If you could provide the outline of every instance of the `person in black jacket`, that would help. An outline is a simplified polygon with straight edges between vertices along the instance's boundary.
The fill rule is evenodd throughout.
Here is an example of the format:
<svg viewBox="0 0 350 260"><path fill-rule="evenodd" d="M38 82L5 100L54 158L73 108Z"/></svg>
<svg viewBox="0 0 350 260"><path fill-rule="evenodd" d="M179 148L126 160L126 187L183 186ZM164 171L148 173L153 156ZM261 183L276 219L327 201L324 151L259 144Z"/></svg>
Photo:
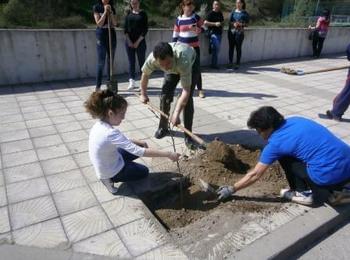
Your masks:
<svg viewBox="0 0 350 260"><path fill-rule="evenodd" d="M223 30L223 24L222 24L224 20L223 14L220 10L220 1L216 0L217 1L213 1L213 10L208 13L207 18L204 22L204 25L208 27L208 33L210 44L210 50L212 55L211 66L212 68L217 69L218 69L218 53L220 48L222 32Z"/></svg>
<svg viewBox="0 0 350 260"><path fill-rule="evenodd" d="M96 90L100 90L102 82L103 72L107 55L107 70L109 73L110 67L109 41L108 24L108 17L110 17L111 34L112 50L112 60L114 60L114 56L116 47L116 36L114 28L117 24L116 18L115 16L116 12L114 6L113 0L98 0L98 3L93 6L93 12L95 21L97 26L96 30L97 48L97 55L98 61L97 65ZM107 79L110 80L110 75L111 74L107 73Z"/></svg>
<svg viewBox="0 0 350 260"><path fill-rule="evenodd" d="M135 71L136 55L137 54L139 66L142 67L145 61L146 45L145 37L148 31L148 18L146 12L140 9L140 0L130 0L130 10L126 16L124 26L124 31L126 38L125 44L129 62L129 82L128 91L136 87L135 81L136 73Z"/></svg>

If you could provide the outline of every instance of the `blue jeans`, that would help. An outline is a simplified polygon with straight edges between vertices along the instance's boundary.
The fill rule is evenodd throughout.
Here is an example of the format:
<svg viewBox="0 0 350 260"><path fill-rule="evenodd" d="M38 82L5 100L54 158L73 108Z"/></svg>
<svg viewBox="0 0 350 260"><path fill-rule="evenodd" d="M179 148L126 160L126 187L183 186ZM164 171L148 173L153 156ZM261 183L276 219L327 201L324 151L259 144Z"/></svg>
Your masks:
<svg viewBox="0 0 350 260"><path fill-rule="evenodd" d="M149 172L149 169L145 166L144 165L133 162L134 160L138 158L138 157L120 148L118 148L118 150L122 156L124 160L125 164L121 171L114 176L113 175L112 181L115 182L123 182L134 181L142 179L148 176Z"/></svg>
<svg viewBox="0 0 350 260"><path fill-rule="evenodd" d="M146 43L144 38L140 43L138 47L139 48L130 48L127 43L126 41L125 44L129 62L129 78L131 79L135 79L136 75L135 71L136 55L137 53L138 63L141 69L145 61L146 47Z"/></svg>
<svg viewBox="0 0 350 260"><path fill-rule="evenodd" d="M221 35L215 34L211 34L210 37L210 46L212 54L211 65L213 67L217 67L218 59L218 54L220 49L221 39Z"/></svg>
<svg viewBox="0 0 350 260"><path fill-rule="evenodd" d="M110 77L110 64L109 43L109 37L108 28L98 28L96 29L97 49L97 58L98 60L97 67L96 88L98 89L101 87L104 68L106 60L106 55L107 57L107 78L109 81ZM112 63L114 60L114 58L116 46L116 37L115 30L111 28L112 53Z"/></svg>
<svg viewBox="0 0 350 260"><path fill-rule="evenodd" d="M350 104L350 70L349 68L348 77L348 78L344 87L341 92L337 95L334 101L333 106L331 113L335 116L341 118L345 112L348 108Z"/></svg>

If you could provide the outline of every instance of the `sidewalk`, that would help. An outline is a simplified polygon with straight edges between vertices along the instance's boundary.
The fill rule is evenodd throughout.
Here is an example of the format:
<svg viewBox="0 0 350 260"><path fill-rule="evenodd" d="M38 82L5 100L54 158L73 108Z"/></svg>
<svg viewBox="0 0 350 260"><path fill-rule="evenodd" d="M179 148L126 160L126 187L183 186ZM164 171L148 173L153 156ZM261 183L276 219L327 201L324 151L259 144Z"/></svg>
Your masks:
<svg viewBox="0 0 350 260"><path fill-rule="evenodd" d="M103 185L97 181L88 156L88 133L94 122L84 110L83 103L94 89L93 80L81 80L20 86L0 87L0 241L7 244L62 250L121 258L154 259L183 259L187 256L182 250L174 246L170 237L166 231L137 197L132 188L123 185L121 194L114 196L108 193ZM348 110L344 116L345 122L337 122L320 117L331 105L334 97L344 85L347 71L342 70L303 76L291 76L280 73L278 69L284 66L307 70L339 66L348 64L344 57L333 56L317 60L287 60L261 64L255 63L246 64L237 72L229 73L225 71L204 71L202 75L206 98L195 97L194 132L205 140L210 141L217 137L226 142L252 143L261 142L257 135L246 128L246 121L251 111L263 105L275 106L285 116L297 114L311 118L324 125L346 142L350 144L350 114ZM120 128L128 137L147 140L149 146L167 150L173 149L170 137L158 141L153 136L159 120L131 93L126 92L128 81L119 83L121 94L127 94L129 106L125 121ZM261 234L241 245L242 249L254 241L263 240L265 236L299 218L304 212L302 208L282 221L277 220L268 227L259 227ZM150 80L150 98L152 103L159 104L159 96L162 77L157 77ZM165 162L146 158L138 160L154 168ZM182 135L175 137L176 149L181 152L185 150ZM327 221L337 217L337 213L329 209L331 214ZM325 212L318 209L311 209L308 213Z"/></svg>

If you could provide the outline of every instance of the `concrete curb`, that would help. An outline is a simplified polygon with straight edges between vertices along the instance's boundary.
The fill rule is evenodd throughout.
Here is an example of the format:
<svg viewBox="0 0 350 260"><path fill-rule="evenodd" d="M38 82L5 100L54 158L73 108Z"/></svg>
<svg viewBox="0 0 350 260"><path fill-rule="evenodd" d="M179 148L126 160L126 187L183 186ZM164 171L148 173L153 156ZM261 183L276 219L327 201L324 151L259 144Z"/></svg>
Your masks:
<svg viewBox="0 0 350 260"><path fill-rule="evenodd" d="M309 247L313 243L317 241L321 237L337 227L341 223L350 218L350 205L346 205L333 208L327 204L318 208L313 209L299 217L264 236L247 246L241 251L235 253L228 257L230 259L248 259L252 260L257 259L289 259L293 256Z"/></svg>

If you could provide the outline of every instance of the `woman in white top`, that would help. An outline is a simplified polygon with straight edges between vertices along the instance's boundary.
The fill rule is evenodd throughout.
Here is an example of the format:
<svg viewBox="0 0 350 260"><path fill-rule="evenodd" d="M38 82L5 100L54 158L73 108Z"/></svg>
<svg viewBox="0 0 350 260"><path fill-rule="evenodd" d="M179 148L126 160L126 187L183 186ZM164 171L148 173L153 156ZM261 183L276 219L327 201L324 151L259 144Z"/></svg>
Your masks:
<svg viewBox="0 0 350 260"><path fill-rule="evenodd" d="M149 172L148 168L144 165L133 162L136 158L143 156L148 157L167 157L173 161L177 161L180 155L174 152L169 152L150 149L146 142L138 140L130 140L119 130L112 126L119 126L124 118L127 107L127 102L123 97L107 90L93 92L84 104L87 111L94 118L99 119L91 129L89 137L89 153L90 159L93 165L98 179L100 179L110 192L114 194L118 191L114 186L114 182L125 182L138 180L147 177Z"/></svg>

